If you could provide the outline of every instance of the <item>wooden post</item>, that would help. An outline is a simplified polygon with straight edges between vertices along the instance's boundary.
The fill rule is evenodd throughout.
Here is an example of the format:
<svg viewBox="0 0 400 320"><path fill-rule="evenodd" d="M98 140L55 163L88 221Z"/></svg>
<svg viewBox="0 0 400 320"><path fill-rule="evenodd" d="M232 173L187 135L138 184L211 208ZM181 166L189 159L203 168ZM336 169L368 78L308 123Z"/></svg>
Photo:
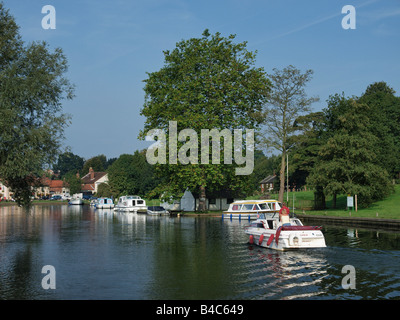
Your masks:
<svg viewBox="0 0 400 320"><path fill-rule="evenodd" d="M355 210L357 213L357 195L355 195Z"/></svg>

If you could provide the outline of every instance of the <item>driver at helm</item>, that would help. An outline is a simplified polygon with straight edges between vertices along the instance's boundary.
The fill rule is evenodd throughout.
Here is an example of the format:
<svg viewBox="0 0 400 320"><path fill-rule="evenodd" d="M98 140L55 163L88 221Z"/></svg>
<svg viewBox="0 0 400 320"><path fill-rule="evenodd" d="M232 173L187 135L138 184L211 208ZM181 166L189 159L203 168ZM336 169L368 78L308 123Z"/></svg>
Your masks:
<svg viewBox="0 0 400 320"><path fill-rule="evenodd" d="M285 203L280 210L279 213L279 217L283 227L284 226L290 225L289 212L289 208L285 206Z"/></svg>

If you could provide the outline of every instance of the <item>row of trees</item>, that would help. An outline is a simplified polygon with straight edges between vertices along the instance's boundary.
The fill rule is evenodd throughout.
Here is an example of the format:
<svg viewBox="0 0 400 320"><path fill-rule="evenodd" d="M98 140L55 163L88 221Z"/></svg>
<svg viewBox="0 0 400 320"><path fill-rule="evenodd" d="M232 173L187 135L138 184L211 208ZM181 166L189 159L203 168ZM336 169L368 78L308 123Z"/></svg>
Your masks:
<svg viewBox="0 0 400 320"><path fill-rule="evenodd" d="M95 156L87 160L68 151L60 154L57 161L53 167L53 171L57 174L53 178L63 179L68 185L71 193L77 193L81 191L82 183L81 178L89 172L90 167L96 172L108 172L109 182L110 183L99 185L98 196L109 196L117 197L123 194L132 194L146 196L156 187L158 180L155 176L153 168L146 160L145 151L135 151L134 154L123 154L116 158L107 159L105 155L101 155Z"/></svg>
<svg viewBox="0 0 400 320"><path fill-rule="evenodd" d="M286 160L288 153L291 159L291 184L300 187L306 184L316 190L315 197L317 207L325 207L325 195L357 194L361 206L366 206L388 195L392 189L392 179L400 172L400 102L393 89L383 82L371 84L361 97L348 97L336 93L328 99L326 108L320 112L311 112L311 104L318 101L318 97L308 97L304 89L312 78L313 70L307 70L303 73L292 65L281 70L275 69L268 75L263 68L255 68L255 53L247 51L245 42L238 44L233 43L235 36L223 37L218 33L210 35L207 29L201 38L194 38L179 42L174 50L165 52L165 65L158 72L149 73L145 83L146 100L141 112L146 118L144 129L138 137L144 139L146 132L154 128L163 129L168 138L168 121L178 121L178 129L191 128L198 132L203 129L231 130L241 128L256 129L258 148L269 151L274 150L279 153L280 165L276 172L280 173L279 201L283 201ZM254 190L255 177L260 177L257 173L249 176L236 176L233 169L239 165L173 164L158 163L155 167L163 181L157 190L159 195L178 196L186 187L200 194L200 200L206 199L206 189L211 192L222 189L227 189L242 195L247 195ZM273 164L277 158L260 158L258 163ZM199 143L196 147L199 151L203 147Z"/></svg>
<svg viewBox="0 0 400 320"><path fill-rule="evenodd" d="M107 160L105 156L98 156L86 161L70 152L59 155L64 129L69 123L70 117L62 112L62 101L74 97L74 86L66 79L67 61L61 49L50 50L46 43L23 44L15 20L0 2L0 164L0 179L12 188L19 204L29 206L31 186L46 166L56 163L54 169L72 185L79 186L78 171L81 177L91 167L96 171L108 171L110 180L108 191L114 194L126 193L147 194L156 197L179 197L187 187L200 195L200 210L205 209L206 194L228 189L234 197L250 195L256 188L263 172L270 174L266 168L276 168L280 181L279 200L283 200L286 159L287 154L291 162L290 182L298 187L306 184L316 189L316 198L324 207L324 195L358 194L361 204L366 205L391 193L391 181L400 171L400 113L399 98L385 82L372 83L361 97L346 97L337 93L328 99L326 108L320 112L311 112L311 105L319 98L306 96L305 87L312 78L312 69L302 72L293 66L267 73L262 67L256 67L256 52L247 51L247 42L235 43L235 34L225 38L219 33L211 34L206 29L201 37L180 41L172 51L164 51L164 66L158 71L150 73L145 81L145 102L140 113L147 119L138 137L143 140L150 129L163 129L168 142L169 121L177 121L178 131L189 128L198 133L203 129L232 130L256 130L257 148L264 150L275 150L279 155L270 157L255 152L255 172L250 175L236 175L236 169L244 164L231 161L223 151L224 142L220 141L221 160L219 164L212 163L211 151L209 164L198 163L178 164L159 163L152 166L145 161L145 151ZM183 149L189 159L203 147L198 140L198 145ZM191 137L180 137L175 148L180 149ZM169 160L175 157L167 145L166 153ZM241 149L247 151L244 138Z"/></svg>

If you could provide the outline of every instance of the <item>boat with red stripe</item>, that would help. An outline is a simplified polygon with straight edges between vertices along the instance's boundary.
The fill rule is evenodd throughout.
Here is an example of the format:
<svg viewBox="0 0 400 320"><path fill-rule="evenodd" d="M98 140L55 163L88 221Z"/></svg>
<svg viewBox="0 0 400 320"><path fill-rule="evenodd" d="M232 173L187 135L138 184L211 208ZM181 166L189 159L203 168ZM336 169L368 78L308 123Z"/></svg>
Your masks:
<svg viewBox="0 0 400 320"><path fill-rule="evenodd" d="M276 250L304 249L305 248L321 248L326 247L325 239L320 226L304 226L298 218L290 216L288 207L283 206L279 212L279 214L275 213L260 213L255 221L251 222L249 226L245 227L245 231L249 236L249 243Z"/></svg>

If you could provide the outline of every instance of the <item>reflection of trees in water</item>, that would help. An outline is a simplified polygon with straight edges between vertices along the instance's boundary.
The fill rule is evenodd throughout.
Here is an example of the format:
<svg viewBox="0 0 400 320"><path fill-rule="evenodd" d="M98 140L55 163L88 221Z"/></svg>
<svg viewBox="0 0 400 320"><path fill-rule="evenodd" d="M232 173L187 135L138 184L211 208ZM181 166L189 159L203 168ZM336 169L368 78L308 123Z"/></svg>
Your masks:
<svg viewBox="0 0 400 320"><path fill-rule="evenodd" d="M159 234L154 253L154 280L149 293L149 298L162 299L224 299L231 295L232 290L229 279L232 275L226 250L226 245L220 236L220 226L210 219L204 218L180 218L174 219L162 218L155 221L153 226Z"/></svg>

